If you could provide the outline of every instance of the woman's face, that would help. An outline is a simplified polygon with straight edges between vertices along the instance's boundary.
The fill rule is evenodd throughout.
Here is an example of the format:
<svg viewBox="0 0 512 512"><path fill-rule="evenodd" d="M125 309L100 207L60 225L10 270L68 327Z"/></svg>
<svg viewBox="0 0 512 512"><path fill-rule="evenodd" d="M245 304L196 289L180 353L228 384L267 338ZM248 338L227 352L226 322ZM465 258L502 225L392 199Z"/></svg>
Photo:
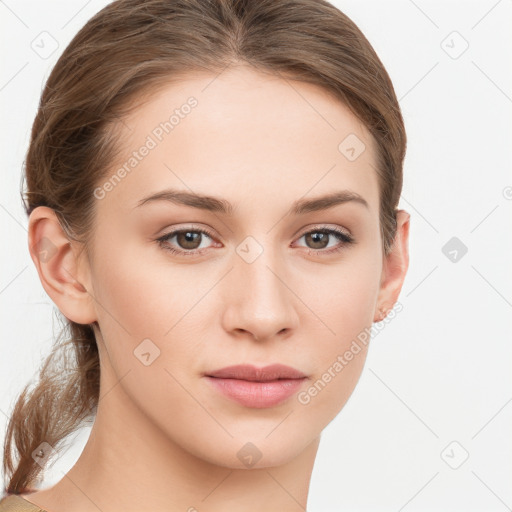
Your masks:
<svg viewBox="0 0 512 512"><path fill-rule="evenodd" d="M366 358L367 346L357 339L376 317L384 261L379 226L379 195L374 142L362 123L342 104L317 87L239 67L214 76L198 75L161 89L120 124L123 150L104 181L97 184L95 234L83 285L95 299L92 304L101 332L98 337L102 370L102 386L121 386L126 403L115 406L148 419L172 442L201 458L227 467L244 467L247 453L256 461L255 466L273 466L292 459L317 439L324 428L338 414L355 388ZM231 365L252 365L259 368L278 363L289 366L305 374L289 397L258 402L255 396L239 401L224 395L209 374ZM318 198L334 195L338 200L317 202ZM262 392L262 384L255 384L256 393Z"/></svg>

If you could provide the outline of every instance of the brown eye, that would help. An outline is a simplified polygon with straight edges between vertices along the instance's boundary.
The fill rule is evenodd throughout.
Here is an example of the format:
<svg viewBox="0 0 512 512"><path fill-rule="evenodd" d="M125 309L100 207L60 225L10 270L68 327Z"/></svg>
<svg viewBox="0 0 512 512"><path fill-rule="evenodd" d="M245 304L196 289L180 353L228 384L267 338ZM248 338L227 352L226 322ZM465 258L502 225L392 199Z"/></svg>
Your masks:
<svg viewBox="0 0 512 512"><path fill-rule="evenodd" d="M324 249L327 245L329 241L330 235L325 232L315 231L317 232L311 232L304 235L306 242L312 244L309 248L316 249Z"/></svg>
<svg viewBox="0 0 512 512"><path fill-rule="evenodd" d="M200 244L202 235L198 232L188 231L184 231L176 233L176 240L179 246L184 249L193 250L198 248Z"/></svg>
<svg viewBox="0 0 512 512"><path fill-rule="evenodd" d="M306 246L312 253L316 252L319 254L328 254L342 250L346 246L355 242L352 236L340 230L332 228L323 228L312 230L303 234L300 238L305 238ZM336 245L329 247L330 242L334 240L338 240L338 245Z"/></svg>
<svg viewBox="0 0 512 512"><path fill-rule="evenodd" d="M204 241L213 240L213 236L206 231L201 229L194 230L190 229L183 229L181 230L175 230L157 239L157 241L162 248L176 254L191 256L197 254L208 247L201 247ZM174 242L171 240L176 239Z"/></svg>

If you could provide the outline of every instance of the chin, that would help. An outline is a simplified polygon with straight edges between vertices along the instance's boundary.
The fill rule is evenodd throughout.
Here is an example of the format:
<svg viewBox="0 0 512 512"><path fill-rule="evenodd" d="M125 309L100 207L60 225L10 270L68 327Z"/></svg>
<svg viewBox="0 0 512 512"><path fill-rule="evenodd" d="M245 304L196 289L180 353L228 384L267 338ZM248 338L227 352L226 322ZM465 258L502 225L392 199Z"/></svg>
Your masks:
<svg viewBox="0 0 512 512"><path fill-rule="evenodd" d="M265 429L265 433L256 433L252 435L242 436L238 435L230 439L226 434L225 439L217 439L211 438L195 444L193 452L194 455L215 465L232 469L258 469L282 466L288 463L304 452L306 447L320 437L306 439L301 436L292 436L289 427L280 433L276 431L268 435L271 430Z"/></svg>

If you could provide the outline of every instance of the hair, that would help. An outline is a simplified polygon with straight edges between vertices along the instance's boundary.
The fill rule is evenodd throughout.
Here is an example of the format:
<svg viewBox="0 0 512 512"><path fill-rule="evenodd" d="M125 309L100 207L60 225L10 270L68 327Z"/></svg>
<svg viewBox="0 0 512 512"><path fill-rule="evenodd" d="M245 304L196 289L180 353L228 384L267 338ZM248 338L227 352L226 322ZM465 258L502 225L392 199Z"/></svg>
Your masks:
<svg viewBox="0 0 512 512"><path fill-rule="evenodd" d="M406 147L404 123L392 83L382 63L369 42L353 21L326 0L118 0L109 4L89 20L68 45L54 67L43 89L25 160L26 190L21 196L27 216L38 206L52 207L67 235L87 251L93 232L95 208L94 189L105 177L121 148L115 128L122 119L159 88L192 72L219 73L227 67L247 64L259 71L317 85L345 104L366 126L376 142L376 169L379 186L379 217L383 253L389 254L396 235L396 213L402 187L402 170ZM56 344L40 370L39 381L32 391L26 385L15 403L6 430L3 467L7 493L18 494L30 491L44 467L33 454L38 450L48 453L48 446L57 451L64 440L96 412L99 394L100 366L93 324L83 325L66 319L60 336L68 339L63 345ZM73 361L64 372L55 365L56 357L64 348L70 348Z"/></svg>

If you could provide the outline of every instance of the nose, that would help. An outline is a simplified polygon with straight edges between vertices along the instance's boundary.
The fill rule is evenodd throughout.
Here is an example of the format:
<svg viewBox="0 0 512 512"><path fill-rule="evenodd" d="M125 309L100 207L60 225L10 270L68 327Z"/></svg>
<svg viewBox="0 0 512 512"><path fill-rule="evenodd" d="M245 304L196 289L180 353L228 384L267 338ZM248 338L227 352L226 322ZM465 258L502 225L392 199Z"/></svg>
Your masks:
<svg viewBox="0 0 512 512"><path fill-rule="evenodd" d="M299 301L293 292L293 288L289 274L272 256L265 251L254 262L248 263L240 259L235 262L235 267L227 278L225 285L223 321L224 330L238 337L249 336L261 341L274 338L279 335L281 337L288 337L296 330L299 320L296 307Z"/></svg>

